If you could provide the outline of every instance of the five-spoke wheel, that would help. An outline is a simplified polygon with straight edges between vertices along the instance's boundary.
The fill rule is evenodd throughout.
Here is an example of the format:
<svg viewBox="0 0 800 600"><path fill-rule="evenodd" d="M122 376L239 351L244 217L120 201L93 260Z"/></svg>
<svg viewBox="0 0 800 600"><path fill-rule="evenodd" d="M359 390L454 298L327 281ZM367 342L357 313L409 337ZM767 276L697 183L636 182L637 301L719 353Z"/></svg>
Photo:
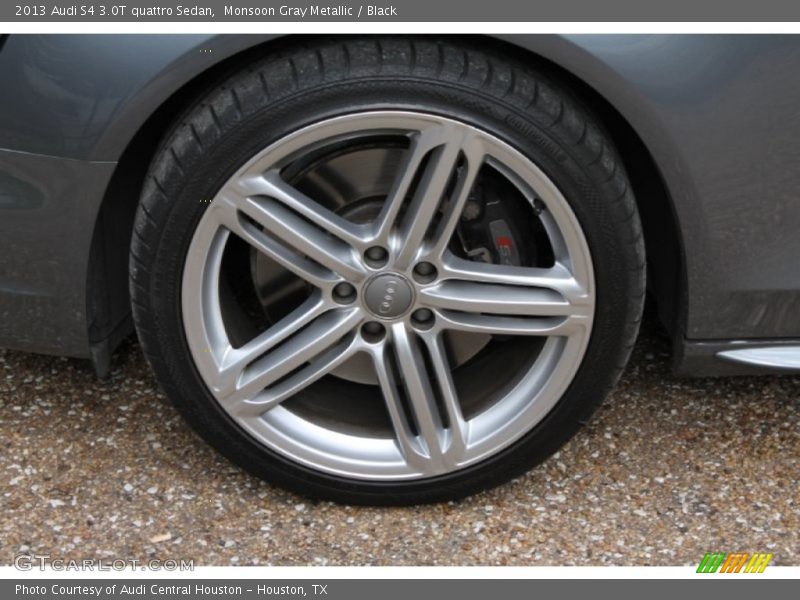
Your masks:
<svg viewBox="0 0 800 600"><path fill-rule="evenodd" d="M308 42L255 62L204 93L166 136L145 181L131 248L131 287L134 318L142 347L168 395L192 426L222 453L259 476L302 493L352 503L416 503L456 498L515 478L557 450L584 423L616 382L636 336L644 295L644 251L637 212L624 167L598 121L568 93L528 65L461 41L390 37Z"/></svg>
<svg viewBox="0 0 800 600"><path fill-rule="evenodd" d="M184 273L182 301L187 340L201 375L227 413L266 446L317 469L364 479L420 478L454 471L502 449L531 429L561 397L579 365L589 337L594 310L591 257L579 226L563 195L534 163L489 133L449 118L413 112L378 111L357 113L322 121L293 133L257 154L222 186L196 229ZM507 179L508 190L540 224L553 258L543 266L486 263L458 256L458 231L466 204L486 173ZM227 333L220 282L226 245L232 234L305 283L306 294L289 312L237 346ZM378 422L373 430L359 431L345 414L337 421L320 419L320 414L293 411L291 399L326 376L336 376L337 370L362 352L370 357L377 387L391 424L391 436L383 436ZM529 351L524 372L514 372L504 388L472 402L472 415L464 417L447 332L479 337L483 353L520 335L542 338L546 343ZM337 209L304 193L308 178L328 177L327 187L343 179L364 179L370 155L380 152L383 161L373 161L388 178L388 190L366 222L347 219L347 207L365 200L351 196ZM334 167L356 152L363 160L345 164L356 172ZM503 340L490 346L484 338ZM307 173L312 156L314 177Z"/></svg>

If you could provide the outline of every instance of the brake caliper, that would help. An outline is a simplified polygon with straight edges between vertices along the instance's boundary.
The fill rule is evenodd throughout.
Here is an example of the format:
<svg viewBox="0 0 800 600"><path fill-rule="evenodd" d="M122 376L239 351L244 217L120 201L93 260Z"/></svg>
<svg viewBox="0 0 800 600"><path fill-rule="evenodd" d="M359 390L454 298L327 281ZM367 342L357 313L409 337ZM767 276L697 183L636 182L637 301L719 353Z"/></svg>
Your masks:
<svg viewBox="0 0 800 600"><path fill-rule="evenodd" d="M518 226L527 222L526 216L519 213L516 203L503 202L495 187L477 183L474 187L465 205L457 231L460 242L467 257L471 260L488 263L518 266L535 264L535 256L528 256L533 253L532 245L520 243L524 238Z"/></svg>

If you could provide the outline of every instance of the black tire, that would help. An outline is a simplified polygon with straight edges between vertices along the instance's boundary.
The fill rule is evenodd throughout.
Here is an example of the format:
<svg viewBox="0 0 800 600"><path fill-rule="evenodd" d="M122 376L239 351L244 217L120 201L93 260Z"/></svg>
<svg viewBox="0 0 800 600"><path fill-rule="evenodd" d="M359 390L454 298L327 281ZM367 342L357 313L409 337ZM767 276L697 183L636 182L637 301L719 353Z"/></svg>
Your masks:
<svg viewBox="0 0 800 600"><path fill-rule="evenodd" d="M403 504L433 502L459 498L510 480L547 458L571 437L602 402L617 381L629 357L641 319L645 286L645 262L642 232L632 192L620 158L595 117L562 86L514 58L464 42L428 38L385 37L381 38L341 38L288 47L239 71L203 95L167 135L154 158L142 192L131 249L130 278L134 320L145 353L166 393L195 430L229 459L260 477L308 496L361 504ZM573 208L588 242L594 265L598 307L588 349L569 390L545 418L524 437L500 453L476 465L441 477L397 483L358 481L315 472L268 450L240 429L218 405L196 371L183 332L180 296L184 260L193 232L207 205L197 200L211 197L237 168L260 149L300 127L328 117L361 110L380 108L420 109L458 119L493 133L532 159L556 183Z"/></svg>

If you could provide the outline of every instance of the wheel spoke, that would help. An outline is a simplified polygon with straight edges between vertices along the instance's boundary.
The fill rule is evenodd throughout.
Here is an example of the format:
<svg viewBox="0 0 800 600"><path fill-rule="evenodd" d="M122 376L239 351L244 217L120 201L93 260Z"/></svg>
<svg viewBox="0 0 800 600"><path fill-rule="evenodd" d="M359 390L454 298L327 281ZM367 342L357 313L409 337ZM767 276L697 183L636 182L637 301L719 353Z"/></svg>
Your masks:
<svg viewBox="0 0 800 600"><path fill-rule="evenodd" d="M397 442L407 462L428 475L446 472L455 468L465 449L466 425L462 416L442 344L434 338L425 342L425 350L421 348L418 338L400 322L391 327L391 341L384 345L374 360L378 378L395 432ZM427 351L433 368L429 371L421 355L421 351ZM444 406L444 415L440 412L439 403Z"/></svg>
<svg viewBox="0 0 800 600"><path fill-rule="evenodd" d="M418 252L438 212L444 212L443 220L433 236L432 244L438 248L442 247L438 240L452 236L458 218L480 167L483 155L479 140L472 132L443 124L422 131L414 138L398 177L379 218L377 239L386 245L393 234L397 240L395 263L400 269L408 265ZM446 193L455 177L455 186L448 203ZM415 180L417 184L411 199L407 198Z"/></svg>
<svg viewBox="0 0 800 600"><path fill-rule="evenodd" d="M332 236L360 250L364 244L363 240L364 228L348 221L327 208L314 201L299 190L293 187L281 178L280 173L273 169L260 176L255 176L239 180L239 185L245 196L266 196L276 200L288 208L314 224Z"/></svg>
<svg viewBox="0 0 800 600"><path fill-rule="evenodd" d="M438 259L442 256L454 234L465 205L483 163L483 152L478 142L474 140L469 144L465 144L462 149L466 161L459 174L456 186L452 194L451 200L445 210L441 220L431 237L431 248L428 253L431 258Z"/></svg>
<svg viewBox="0 0 800 600"><path fill-rule="evenodd" d="M568 301L550 289L535 287L506 286L498 284L457 281L446 281L425 288L420 292L427 305L437 308L489 314L535 316L567 316L573 313L575 309Z"/></svg>
<svg viewBox="0 0 800 600"><path fill-rule="evenodd" d="M576 315L565 317L510 317L494 315L487 315L444 310L437 311L440 328L473 333L495 335L530 336L567 336L575 333L578 329L587 327L590 323L590 319L584 316Z"/></svg>
<svg viewBox="0 0 800 600"><path fill-rule="evenodd" d="M358 352L360 347L357 335L349 334L342 341L311 360L307 366L299 370L292 376L259 393L255 400L249 401L244 405L239 405L246 410L259 415L293 396L322 377L330 373L352 357Z"/></svg>
<svg viewBox="0 0 800 600"><path fill-rule="evenodd" d="M273 349L285 340L323 314L328 308L317 293L308 299L290 313L263 332L242 346L237 348L229 345L221 358L220 365L220 379L222 390L228 385L235 384L235 379L241 375L242 370L257 359Z"/></svg>
<svg viewBox="0 0 800 600"><path fill-rule="evenodd" d="M550 268L521 268L451 259L443 269L443 282L422 289L420 293L426 304L438 310L442 327L478 333L514 335L569 335L578 327L587 327L591 324L593 309L591 298L565 267L558 264Z"/></svg>
<svg viewBox="0 0 800 600"><path fill-rule="evenodd" d="M234 208L224 204L211 208L217 213L216 218L221 225L242 239L258 251L264 254L305 281L318 288L329 289L342 279L331 270L313 261L308 259L276 240L265 231L247 220L242 218Z"/></svg>
<svg viewBox="0 0 800 600"><path fill-rule="evenodd" d="M448 254L441 269L440 279L523 287L548 289L556 292L564 298L575 304L583 304L590 301L590 297L584 285L576 279L568 268L560 263L548 268L508 266L507 265L489 264L461 259Z"/></svg>
<svg viewBox="0 0 800 600"><path fill-rule="evenodd" d="M446 461L449 466L453 466L453 460L462 456L466 448L467 424L463 416L457 394L447 354L442 336L431 332L422 336L430 358L433 371L430 375L434 378L447 419L448 425L449 442L445 455Z"/></svg>
<svg viewBox="0 0 800 600"><path fill-rule="evenodd" d="M262 414L340 364L355 352L349 335L361 319L358 309L330 310L317 317L312 316L321 309L315 305L302 314L293 313L242 348L231 351L232 358L226 360L220 373L215 392L221 403L228 411L240 416ZM301 324L305 321L310 323L292 336L293 324ZM265 353L259 351L266 348Z"/></svg>
<svg viewBox="0 0 800 600"><path fill-rule="evenodd" d="M252 231L259 228L240 217L243 215L259 226L272 238L277 238L284 246L284 253L289 252L304 257L341 276L352 281L361 281L366 274L358 259L358 252L349 242L353 239L349 233L343 238L335 234L344 232L339 221L327 221L327 210L316 204L320 211L316 220L311 220L307 215L313 213L312 207L295 198L294 204L288 201L291 196L284 190L283 201L264 195L248 195L248 188L230 186L221 192L217 201L235 215L226 218L226 223L250 234L250 238L254 237ZM328 228L320 227L319 223L327 223ZM278 190L277 185L266 189ZM305 208L301 211L297 210L299 205ZM243 223L251 225L250 231ZM266 185L267 179L261 179Z"/></svg>

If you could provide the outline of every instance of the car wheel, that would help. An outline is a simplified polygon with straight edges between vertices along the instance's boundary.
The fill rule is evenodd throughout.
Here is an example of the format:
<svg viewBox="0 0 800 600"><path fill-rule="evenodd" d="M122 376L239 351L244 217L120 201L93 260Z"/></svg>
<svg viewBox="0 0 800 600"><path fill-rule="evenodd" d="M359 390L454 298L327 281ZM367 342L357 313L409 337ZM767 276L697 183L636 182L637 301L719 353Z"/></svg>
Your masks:
<svg viewBox="0 0 800 600"><path fill-rule="evenodd" d="M346 39L289 47L236 73L200 97L167 134L151 165L137 213L130 265L134 319L142 346L164 390L187 420L210 443L246 470L303 494L350 503L408 504L457 498L517 477L557 450L604 399L622 371L636 335L644 297L644 249L636 207L620 159L598 122L568 91L516 59L465 43L391 37Z"/></svg>

